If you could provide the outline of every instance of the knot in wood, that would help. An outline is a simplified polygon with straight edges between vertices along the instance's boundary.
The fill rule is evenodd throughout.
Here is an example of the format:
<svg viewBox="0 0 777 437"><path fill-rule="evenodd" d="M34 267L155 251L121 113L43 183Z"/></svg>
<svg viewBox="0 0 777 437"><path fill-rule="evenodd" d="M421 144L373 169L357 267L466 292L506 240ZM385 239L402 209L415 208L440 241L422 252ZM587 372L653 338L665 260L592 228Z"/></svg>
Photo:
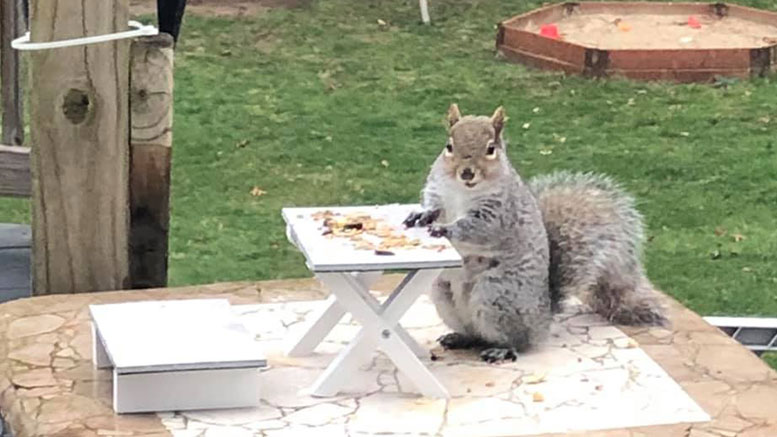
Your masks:
<svg viewBox="0 0 777 437"><path fill-rule="evenodd" d="M150 94L148 90L144 88L133 88L131 91L130 98L131 102L130 106L133 113L144 113L149 111L149 100Z"/></svg>
<svg viewBox="0 0 777 437"><path fill-rule="evenodd" d="M79 124L85 121L91 108L91 102L87 93L81 90L75 89L70 89L65 96L62 109L65 116L72 124Z"/></svg>

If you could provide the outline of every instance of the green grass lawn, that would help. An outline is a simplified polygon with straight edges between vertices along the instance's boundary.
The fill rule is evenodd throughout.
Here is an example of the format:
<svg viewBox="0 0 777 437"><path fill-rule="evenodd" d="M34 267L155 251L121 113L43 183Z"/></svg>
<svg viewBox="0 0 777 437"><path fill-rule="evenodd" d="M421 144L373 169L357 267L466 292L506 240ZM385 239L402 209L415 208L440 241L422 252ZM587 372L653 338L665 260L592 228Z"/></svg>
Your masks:
<svg viewBox="0 0 777 437"><path fill-rule="evenodd" d="M322 0L305 9L272 10L257 16L233 19L187 16L177 54L170 275L171 285L309 276L301 257L286 241L280 211L283 206L365 204L416 201L428 168L446 140L442 119L449 104L456 100L465 113L490 114L497 105L505 105L510 118L506 132L510 157L525 177L557 169L605 172L615 177L637 196L650 230L645 256L650 277L661 288L701 314L777 315L777 89L773 78L733 82L725 86L642 83L619 80L595 81L530 70L494 58L495 22L539 5L539 1L432 1L433 26L420 25L416 0ZM25 201L1 199L0 222L28 222L28 205ZM775 0L748 3L777 11ZM254 185L267 192L261 197L250 195Z"/></svg>

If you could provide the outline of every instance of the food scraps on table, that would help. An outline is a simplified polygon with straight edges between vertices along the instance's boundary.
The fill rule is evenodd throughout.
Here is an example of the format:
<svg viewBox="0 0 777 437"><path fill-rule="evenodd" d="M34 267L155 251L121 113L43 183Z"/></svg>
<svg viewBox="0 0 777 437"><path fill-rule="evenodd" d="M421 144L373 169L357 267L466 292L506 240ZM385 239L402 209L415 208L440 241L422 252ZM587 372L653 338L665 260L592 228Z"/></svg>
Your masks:
<svg viewBox="0 0 777 437"><path fill-rule="evenodd" d="M375 218L366 213L358 212L345 215L328 210L312 213L312 218L317 221L322 221L323 226L322 235L329 239L338 238L349 239L354 245L355 249L373 251L376 255L389 256L394 255L394 249L411 249L420 247L424 249L440 252L450 248L444 244L431 244L423 245L419 238L410 238L397 230L382 218Z"/></svg>

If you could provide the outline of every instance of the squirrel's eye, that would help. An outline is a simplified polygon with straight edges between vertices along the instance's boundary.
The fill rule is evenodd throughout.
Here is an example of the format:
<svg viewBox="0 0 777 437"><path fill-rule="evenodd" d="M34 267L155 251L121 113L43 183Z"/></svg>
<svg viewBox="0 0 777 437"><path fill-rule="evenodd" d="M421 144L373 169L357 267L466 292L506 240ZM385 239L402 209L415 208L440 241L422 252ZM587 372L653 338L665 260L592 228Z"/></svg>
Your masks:
<svg viewBox="0 0 777 437"><path fill-rule="evenodd" d="M489 145L487 148L487 155L494 155L496 152L496 147L493 145Z"/></svg>
<svg viewBox="0 0 777 437"><path fill-rule="evenodd" d="M446 144L445 149L446 154L451 155L453 152L453 146L450 144Z"/></svg>

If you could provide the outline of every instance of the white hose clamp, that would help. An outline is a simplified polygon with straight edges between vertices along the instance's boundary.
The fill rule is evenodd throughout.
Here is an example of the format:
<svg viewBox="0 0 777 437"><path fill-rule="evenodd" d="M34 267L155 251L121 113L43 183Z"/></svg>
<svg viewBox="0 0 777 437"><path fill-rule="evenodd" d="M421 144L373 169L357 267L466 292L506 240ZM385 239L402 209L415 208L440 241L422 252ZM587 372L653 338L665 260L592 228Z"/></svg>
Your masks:
<svg viewBox="0 0 777 437"><path fill-rule="evenodd" d="M78 46L143 36L149 36L158 34L158 29L152 25L144 25L136 21L129 21L127 25L135 29L117 33L64 40L35 43L30 42L30 32L26 32L24 36L18 38L12 41L11 45L13 49L30 51L37 50L44 50L58 48Z"/></svg>

